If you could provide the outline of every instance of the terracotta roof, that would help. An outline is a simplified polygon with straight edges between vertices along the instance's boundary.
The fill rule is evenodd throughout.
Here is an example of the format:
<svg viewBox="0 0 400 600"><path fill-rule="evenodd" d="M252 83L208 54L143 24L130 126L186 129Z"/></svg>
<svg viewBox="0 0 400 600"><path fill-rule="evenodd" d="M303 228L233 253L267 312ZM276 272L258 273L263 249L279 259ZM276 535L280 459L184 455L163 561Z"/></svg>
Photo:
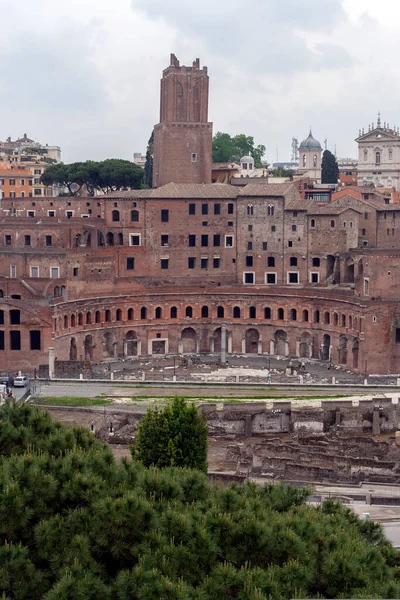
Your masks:
<svg viewBox="0 0 400 600"><path fill-rule="evenodd" d="M219 162L215 163L212 163L212 170L239 170L241 166L236 163L232 162Z"/></svg>
<svg viewBox="0 0 400 600"><path fill-rule="evenodd" d="M343 207L339 206L333 206L332 203L322 206L317 206L307 212L311 215L337 215L349 210L352 210L360 214L362 213L362 210L354 207L346 206Z"/></svg>
<svg viewBox="0 0 400 600"><path fill-rule="evenodd" d="M354 203L360 203L365 205L378 211L384 211L397 210L393 205L385 205L382 201L374 199L355 198L355 197L350 195L346 195L331 201L334 204L339 203L344 200L349 199Z"/></svg>
<svg viewBox="0 0 400 600"><path fill-rule="evenodd" d="M280 183L256 184L248 183L244 188L239 191L239 196L283 196L287 194L291 187L293 187L297 190L292 182L286 182L284 183Z"/></svg>
<svg viewBox="0 0 400 600"><path fill-rule="evenodd" d="M309 211L313 209L315 205L314 201L310 199L302 199L300 194L298 198L294 197L289 199L285 204L285 210L294 210L299 211L303 210L305 211Z"/></svg>
<svg viewBox="0 0 400 600"><path fill-rule="evenodd" d="M211 184L181 184L169 183L169 184L153 189L136 190L117 192L103 196L106 198L122 198L133 199L137 198L172 199L201 198L205 199L224 198L237 198L237 192L233 187L228 184L217 183Z"/></svg>

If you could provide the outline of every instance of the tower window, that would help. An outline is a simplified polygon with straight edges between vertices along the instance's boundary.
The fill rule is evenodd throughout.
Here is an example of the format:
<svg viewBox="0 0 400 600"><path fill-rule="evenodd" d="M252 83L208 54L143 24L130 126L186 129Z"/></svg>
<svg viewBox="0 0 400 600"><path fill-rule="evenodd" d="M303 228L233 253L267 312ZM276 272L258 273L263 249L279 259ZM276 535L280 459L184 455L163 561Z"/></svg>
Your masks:
<svg viewBox="0 0 400 600"><path fill-rule="evenodd" d="M197 162L197 153L192 153L191 156L191 162Z"/></svg>
<svg viewBox="0 0 400 600"><path fill-rule="evenodd" d="M162 209L161 212L161 222L168 222L169 220L169 210L167 209Z"/></svg>

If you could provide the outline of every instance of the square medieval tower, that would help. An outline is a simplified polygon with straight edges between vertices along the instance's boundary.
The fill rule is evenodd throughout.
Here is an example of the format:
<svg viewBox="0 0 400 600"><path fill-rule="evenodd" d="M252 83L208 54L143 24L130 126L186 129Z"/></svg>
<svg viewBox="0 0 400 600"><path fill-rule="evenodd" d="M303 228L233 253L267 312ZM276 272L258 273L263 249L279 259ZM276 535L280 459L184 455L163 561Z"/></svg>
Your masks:
<svg viewBox="0 0 400 600"><path fill-rule="evenodd" d="M175 55L171 54L170 66L163 71L163 76L161 80L160 123L155 126L154 139L153 187L159 187L171 182L178 183L211 183L212 141L212 123L208 122L208 109L209 79L206 66L200 69L200 62L197 58L191 67L181 66Z"/></svg>

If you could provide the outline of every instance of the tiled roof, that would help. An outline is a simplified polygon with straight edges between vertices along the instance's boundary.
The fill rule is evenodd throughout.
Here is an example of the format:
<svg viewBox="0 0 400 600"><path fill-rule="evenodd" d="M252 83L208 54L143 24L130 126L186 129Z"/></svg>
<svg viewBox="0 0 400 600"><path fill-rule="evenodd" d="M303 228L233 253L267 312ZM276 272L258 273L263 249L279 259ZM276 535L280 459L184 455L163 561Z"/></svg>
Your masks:
<svg viewBox="0 0 400 600"><path fill-rule="evenodd" d="M289 191L291 187L295 187L292 182L287 182L283 183L279 183L257 184L248 183L244 188L239 191L239 196L284 196Z"/></svg>
<svg viewBox="0 0 400 600"><path fill-rule="evenodd" d="M352 210L361 214L362 210L359 209L352 206L333 206L334 203L330 203L322 206L316 206L315 208L308 211L308 214L313 215L334 215L340 214L348 210Z"/></svg>
<svg viewBox="0 0 400 600"><path fill-rule="evenodd" d="M106 198L122 198L133 199L137 198L172 199L200 198L204 199L225 198L237 198L237 190L228 184L217 183L211 184L180 184L171 183L154 189L136 190L117 192L103 196Z"/></svg>

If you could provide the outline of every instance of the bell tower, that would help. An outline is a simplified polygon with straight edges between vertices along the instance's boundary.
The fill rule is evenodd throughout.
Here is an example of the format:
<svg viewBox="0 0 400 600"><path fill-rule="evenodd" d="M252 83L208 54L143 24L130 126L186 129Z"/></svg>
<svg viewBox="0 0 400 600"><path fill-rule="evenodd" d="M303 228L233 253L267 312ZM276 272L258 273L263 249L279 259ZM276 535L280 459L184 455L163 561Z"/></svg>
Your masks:
<svg viewBox="0 0 400 600"><path fill-rule="evenodd" d="M159 187L168 183L211 183L212 139L212 123L208 122L208 109L209 79L206 67L200 68L200 60L196 58L191 67L181 66L175 55L171 54L169 67L164 70L161 82L160 113L160 122L154 128L154 139L153 187Z"/></svg>

